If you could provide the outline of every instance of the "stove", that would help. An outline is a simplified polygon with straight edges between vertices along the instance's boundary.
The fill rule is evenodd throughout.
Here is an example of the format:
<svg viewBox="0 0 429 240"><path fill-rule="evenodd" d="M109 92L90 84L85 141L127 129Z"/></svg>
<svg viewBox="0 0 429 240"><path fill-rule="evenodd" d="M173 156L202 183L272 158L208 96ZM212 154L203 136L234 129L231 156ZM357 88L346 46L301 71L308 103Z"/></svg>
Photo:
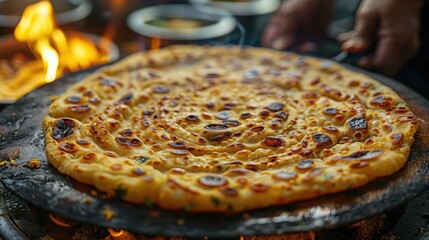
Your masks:
<svg viewBox="0 0 429 240"><path fill-rule="evenodd" d="M193 240L187 238L172 236L145 236L132 233L124 230L99 227L95 225L84 224L76 221L65 219L58 215L50 213L45 210L34 206L16 196L2 185L0 185L0 240L7 240L11 239L18 240L87 240L144 240L148 239L159 240ZM344 240L359 240L363 239L368 240L395 240L399 239L418 240L429 239L429 191L426 191L405 205L403 205L389 212L345 226L339 228L287 234L266 236L239 236L230 239L243 240L329 240L333 239ZM204 240L212 240L213 238L203 237Z"/></svg>

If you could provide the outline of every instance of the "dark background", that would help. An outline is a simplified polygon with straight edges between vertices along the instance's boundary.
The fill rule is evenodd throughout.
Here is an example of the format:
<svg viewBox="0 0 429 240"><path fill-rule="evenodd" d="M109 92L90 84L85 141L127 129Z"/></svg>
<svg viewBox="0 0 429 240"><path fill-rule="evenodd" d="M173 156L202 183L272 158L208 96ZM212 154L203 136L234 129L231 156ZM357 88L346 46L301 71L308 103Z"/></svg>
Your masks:
<svg viewBox="0 0 429 240"><path fill-rule="evenodd" d="M141 7L157 4L172 3L184 3L187 1L181 0L176 1L160 0L156 1L142 0L92 0L93 4L93 10L90 16L78 22L60 26L65 30L74 30L112 37L113 41L118 44L122 56L141 50L146 49L148 45L148 39L144 38L133 32L126 25L126 18L129 13ZM408 85L413 89L423 95L424 97L429 98L429 5L427 0L422 12L421 25L421 35L420 33L421 46L416 56L412 59L392 78ZM429 230L427 226L429 222L429 211L428 207L429 195L429 191L428 190L408 204L408 206L403 206L404 214L397 224L390 233L386 235L384 239L425 239ZM259 46L260 35L263 27L271 16L269 15L254 17L243 17L239 19L246 28L245 45ZM353 20L352 16L355 10L353 7L343 11L338 9L333 24L330 29L344 31L350 29L353 25ZM330 58L338 54L340 50L338 45L332 35L317 42L319 47L316 52L311 54L316 54L323 57ZM13 33L13 29L4 27L0 27L0 40L1 36ZM230 38L223 43L232 44L237 44L237 38ZM292 49L299 52L302 49Z"/></svg>

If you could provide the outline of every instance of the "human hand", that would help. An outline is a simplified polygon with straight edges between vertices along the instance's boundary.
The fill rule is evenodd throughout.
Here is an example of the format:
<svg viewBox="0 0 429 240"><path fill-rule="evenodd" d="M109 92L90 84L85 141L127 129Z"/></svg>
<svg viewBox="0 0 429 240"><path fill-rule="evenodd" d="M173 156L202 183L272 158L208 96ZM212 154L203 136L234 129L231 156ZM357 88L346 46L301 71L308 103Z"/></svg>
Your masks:
<svg viewBox="0 0 429 240"><path fill-rule="evenodd" d="M363 0L357 14L355 26L351 32L342 34L337 38L342 44L342 49L349 53L361 53L367 50L376 41L376 49L374 55L364 57L358 61L358 66L379 71L389 75L395 74L408 60L414 56L419 46L419 29L420 13L422 6L422 0L411 0L407 1L399 0Z"/></svg>
<svg viewBox="0 0 429 240"><path fill-rule="evenodd" d="M290 48L296 44L304 42L308 39L313 39L324 36L326 28L333 14L333 4L332 0L285 0L277 13L273 17L265 29L262 39L262 46L269 47L280 50Z"/></svg>

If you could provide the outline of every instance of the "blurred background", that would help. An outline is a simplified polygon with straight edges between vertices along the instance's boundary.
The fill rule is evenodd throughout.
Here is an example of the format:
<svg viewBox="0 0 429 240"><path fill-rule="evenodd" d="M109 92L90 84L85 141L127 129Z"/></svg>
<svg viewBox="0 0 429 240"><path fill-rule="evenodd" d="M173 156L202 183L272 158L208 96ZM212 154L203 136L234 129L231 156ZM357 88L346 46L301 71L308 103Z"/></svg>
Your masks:
<svg viewBox="0 0 429 240"><path fill-rule="evenodd" d="M163 47L172 44L209 44L214 45L227 44L260 46L261 35L272 14L279 8L282 0L70 0L51 0L53 10L39 4L36 9L26 8L32 4L47 1L29 0L0 0L0 103L10 103L35 87L51 81L65 73L112 61L138 51ZM305 44L294 47L290 51L331 58L342 52L335 38L341 33L351 30L354 23L354 15L360 2L359 0L335 0L335 15L329 25L326 38L308 39L313 44ZM429 69L428 32L423 30L428 28L429 14L422 14L421 40L422 45L418 53L394 78L405 83L428 98L429 94ZM169 8L157 8L156 6L166 4L187 4L184 8L173 6ZM344 61L352 64L356 62L359 55ZM56 21L50 19L50 10ZM428 13L427 3L423 12ZM24 13L26 21L21 21Z"/></svg>

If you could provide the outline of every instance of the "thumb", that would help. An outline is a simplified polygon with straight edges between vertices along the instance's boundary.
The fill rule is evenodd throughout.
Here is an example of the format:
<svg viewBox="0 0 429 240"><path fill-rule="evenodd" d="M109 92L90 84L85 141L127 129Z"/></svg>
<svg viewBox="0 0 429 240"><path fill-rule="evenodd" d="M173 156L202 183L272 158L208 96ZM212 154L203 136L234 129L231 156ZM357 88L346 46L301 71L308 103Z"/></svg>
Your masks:
<svg viewBox="0 0 429 240"><path fill-rule="evenodd" d="M342 44L342 50L351 53L360 53L368 49L371 43L374 39L376 34L377 24L377 17L376 12L372 11L368 11L364 12L360 10L357 15L355 26L351 33L351 37Z"/></svg>

